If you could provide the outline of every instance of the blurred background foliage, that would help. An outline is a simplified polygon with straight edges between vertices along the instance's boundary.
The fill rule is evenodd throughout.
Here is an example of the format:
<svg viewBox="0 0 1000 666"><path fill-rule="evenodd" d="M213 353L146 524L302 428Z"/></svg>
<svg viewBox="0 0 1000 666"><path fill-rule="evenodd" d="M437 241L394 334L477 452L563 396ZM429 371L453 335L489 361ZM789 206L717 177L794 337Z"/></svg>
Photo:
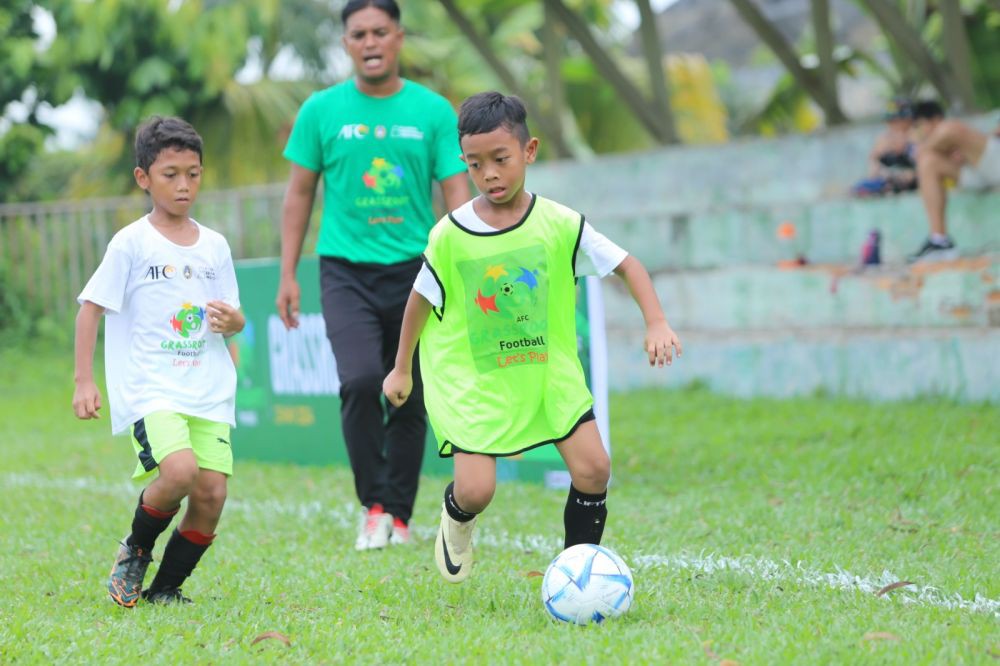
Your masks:
<svg viewBox="0 0 1000 666"><path fill-rule="evenodd" d="M855 0L879 28L879 38L863 48L840 43L836 37L837 18L827 0L808 0L811 21L794 42L766 12L769 0L709 0L729 7L759 38L758 62L775 64L783 72L762 95L750 97L734 83L733 67L695 53L674 53L665 42L650 0L402 0L407 38L402 59L403 75L423 83L457 103L474 92L493 87L520 95L528 103L532 131L543 138L542 157L587 159L596 154L638 150L679 142L700 143L724 141L735 135L804 132L849 121L842 99L843 82L861 77L881 79L888 94L935 96L954 110L968 112L1000 107L1000 2L990 0ZM351 64L341 50L340 1L320 0L7 0L0 10L0 202L117 195L134 191L130 142L137 124L151 114L176 114L191 120L206 139L206 176L214 188L282 181L288 172L280 153L299 104L313 91L349 77ZM72 98L89 100L101 123L92 139L69 150L59 148L40 111L63 105Z"/></svg>

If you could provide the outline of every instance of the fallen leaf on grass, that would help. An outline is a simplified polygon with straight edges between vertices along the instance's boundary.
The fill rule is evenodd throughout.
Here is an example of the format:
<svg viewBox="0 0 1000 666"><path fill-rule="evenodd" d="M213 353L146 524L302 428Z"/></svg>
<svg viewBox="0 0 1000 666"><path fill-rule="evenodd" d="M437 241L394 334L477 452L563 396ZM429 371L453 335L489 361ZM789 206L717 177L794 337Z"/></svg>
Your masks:
<svg viewBox="0 0 1000 666"><path fill-rule="evenodd" d="M718 666L741 666L740 662L734 660L728 659L724 659L720 661Z"/></svg>
<svg viewBox="0 0 1000 666"><path fill-rule="evenodd" d="M864 635L862 640L870 641L879 640L901 641L900 637L894 634L887 632L869 632Z"/></svg>
<svg viewBox="0 0 1000 666"><path fill-rule="evenodd" d="M896 589L914 584L913 582L907 581L898 581L891 584L885 586L876 592L876 596L880 597Z"/></svg>
<svg viewBox="0 0 1000 666"><path fill-rule="evenodd" d="M391 575L385 575L384 577L379 580L379 585L383 584L391 578Z"/></svg>
<svg viewBox="0 0 1000 666"><path fill-rule="evenodd" d="M290 639L286 636L276 631L269 631L261 634L254 638L250 645L254 645L262 641L269 639L276 639L283 643L287 646L291 645Z"/></svg>
<svg viewBox="0 0 1000 666"><path fill-rule="evenodd" d="M537 577L542 577L544 574L541 572L536 570L532 570L525 573L524 576L528 578Z"/></svg>

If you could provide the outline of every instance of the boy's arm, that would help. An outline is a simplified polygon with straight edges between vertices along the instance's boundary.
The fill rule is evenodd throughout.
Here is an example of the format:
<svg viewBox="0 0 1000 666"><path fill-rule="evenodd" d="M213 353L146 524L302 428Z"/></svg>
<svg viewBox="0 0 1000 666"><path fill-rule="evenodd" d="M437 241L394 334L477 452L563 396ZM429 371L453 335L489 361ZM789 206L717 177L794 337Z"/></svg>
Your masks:
<svg viewBox="0 0 1000 666"><path fill-rule="evenodd" d="M76 319L75 334L75 372L74 377L75 387L72 404L76 416L81 419L92 419L100 417L101 397L93 376L93 359L100 320L104 313L104 308L86 300L81 306Z"/></svg>
<svg viewBox="0 0 1000 666"><path fill-rule="evenodd" d="M432 304L416 291L412 290L407 302L403 317L398 349L394 368L385 379L383 385L383 392L394 406L398 407L405 403L411 393L413 384L412 373L412 360L420 336L432 309Z"/></svg>
<svg viewBox="0 0 1000 666"><path fill-rule="evenodd" d="M668 324L648 273L639 260L629 254L614 271L625 281L633 298L639 306L646 324L645 347L651 366L671 365L673 356L672 350L676 350L678 358L683 354L680 340Z"/></svg>

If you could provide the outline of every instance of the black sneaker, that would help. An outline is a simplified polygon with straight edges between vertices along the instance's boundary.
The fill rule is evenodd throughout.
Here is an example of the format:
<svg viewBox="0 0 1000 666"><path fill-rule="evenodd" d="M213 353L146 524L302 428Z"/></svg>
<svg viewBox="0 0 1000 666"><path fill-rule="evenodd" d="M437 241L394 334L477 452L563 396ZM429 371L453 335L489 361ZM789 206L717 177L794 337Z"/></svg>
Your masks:
<svg viewBox="0 0 1000 666"><path fill-rule="evenodd" d="M147 603L167 605L178 604L189 604L193 603L191 599L184 596L179 587L167 587L157 590L147 590L142 593L142 597Z"/></svg>
<svg viewBox="0 0 1000 666"><path fill-rule="evenodd" d="M919 250L915 254L908 256L908 262L911 263L941 261L945 261L953 259L957 257L957 251L954 244L949 237L937 242L928 238Z"/></svg>
<svg viewBox="0 0 1000 666"><path fill-rule="evenodd" d="M108 580L108 592L113 601L121 606L130 608L135 606L142 592L142 584L152 558L150 554L141 548L128 545L122 542Z"/></svg>

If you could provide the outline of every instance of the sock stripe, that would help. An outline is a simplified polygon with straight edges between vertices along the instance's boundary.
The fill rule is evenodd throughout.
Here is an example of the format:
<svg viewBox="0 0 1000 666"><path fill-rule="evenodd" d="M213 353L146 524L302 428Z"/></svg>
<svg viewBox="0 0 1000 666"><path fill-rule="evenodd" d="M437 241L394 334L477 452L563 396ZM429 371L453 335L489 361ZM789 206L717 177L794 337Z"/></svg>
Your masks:
<svg viewBox="0 0 1000 666"><path fill-rule="evenodd" d="M210 545L214 540L217 535L213 534L209 535L195 530L178 530L180 535L189 542L199 545L206 546Z"/></svg>

